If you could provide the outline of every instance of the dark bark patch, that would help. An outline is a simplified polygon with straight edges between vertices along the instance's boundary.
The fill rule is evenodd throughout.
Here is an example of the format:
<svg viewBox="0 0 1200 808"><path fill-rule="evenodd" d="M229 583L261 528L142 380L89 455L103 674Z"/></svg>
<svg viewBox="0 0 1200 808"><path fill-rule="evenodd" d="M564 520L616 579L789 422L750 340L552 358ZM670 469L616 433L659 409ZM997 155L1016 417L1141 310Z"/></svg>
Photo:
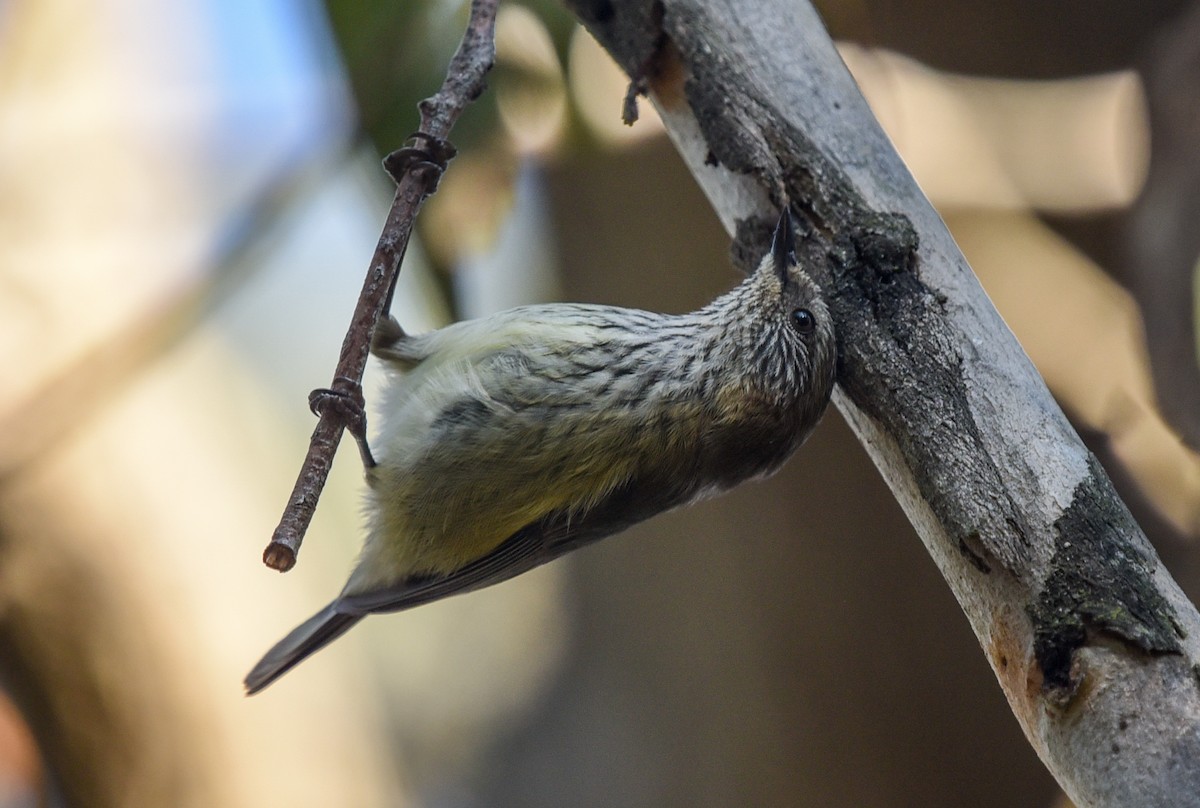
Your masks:
<svg viewBox="0 0 1200 808"><path fill-rule="evenodd" d="M606 24L612 21L615 16L615 9L610 0L596 0L596 2L591 3L589 7L591 12L591 19L600 24Z"/></svg>
<svg viewBox="0 0 1200 808"><path fill-rule="evenodd" d="M662 44L662 20L664 11L661 0L639 0L615 3L610 0L567 0L566 5L571 8L589 30L609 51L629 76L636 81L647 78L647 67Z"/></svg>
<svg viewBox="0 0 1200 808"><path fill-rule="evenodd" d="M922 494L955 543L955 547L980 572L986 574L997 565L1020 577L1027 566L1028 536L1023 515L1012 500L995 459L990 455L968 399L957 335L945 316L942 300L922 281L916 256L917 237L907 218L860 207L851 217L828 220L838 233L827 253L825 272L818 270L837 324L841 351L840 384L852 401L897 440Z"/></svg>
<svg viewBox="0 0 1200 808"><path fill-rule="evenodd" d="M1142 533L1118 498L1103 470L1093 457L1088 476L1076 487L1071 504L1055 524L1057 535L1051 570L1035 603L1027 609L1034 628L1034 653L1043 674L1043 688L1074 691L1071 668L1075 652L1089 642L1089 636L1097 632L1116 638L1141 651L1152 654L1180 654L1182 633L1174 610L1157 588L1143 545Z"/></svg>

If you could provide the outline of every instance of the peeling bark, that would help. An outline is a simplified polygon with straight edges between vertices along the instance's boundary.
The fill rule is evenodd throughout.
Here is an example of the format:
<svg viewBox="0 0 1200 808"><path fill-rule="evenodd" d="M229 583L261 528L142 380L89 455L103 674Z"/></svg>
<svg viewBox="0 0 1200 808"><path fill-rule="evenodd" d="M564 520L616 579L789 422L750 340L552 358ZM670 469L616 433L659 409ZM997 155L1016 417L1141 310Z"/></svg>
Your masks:
<svg viewBox="0 0 1200 808"><path fill-rule="evenodd" d="M566 0L584 23L655 103L676 145L735 240L734 259L760 254L769 224L785 198L791 202L803 235L798 253L825 291L838 328L841 362L836 402L886 478L965 611L1031 744L1078 806L1174 806L1200 803L1200 618L1169 575L981 289L940 219L916 186L873 118L809 4L767 0Z"/></svg>

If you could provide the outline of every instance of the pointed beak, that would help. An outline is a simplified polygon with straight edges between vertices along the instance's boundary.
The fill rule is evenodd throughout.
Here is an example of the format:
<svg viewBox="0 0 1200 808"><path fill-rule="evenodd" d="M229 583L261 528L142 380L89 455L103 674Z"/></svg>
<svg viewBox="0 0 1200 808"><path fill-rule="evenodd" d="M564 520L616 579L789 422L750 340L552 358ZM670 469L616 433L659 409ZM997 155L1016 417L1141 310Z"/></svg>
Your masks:
<svg viewBox="0 0 1200 808"><path fill-rule="evenodd" d="M774 232L771 253L776 273L781 282L787 283L789 268L797 263L794 234L789 205L785 204L782 209L780 217Z"/></svg>

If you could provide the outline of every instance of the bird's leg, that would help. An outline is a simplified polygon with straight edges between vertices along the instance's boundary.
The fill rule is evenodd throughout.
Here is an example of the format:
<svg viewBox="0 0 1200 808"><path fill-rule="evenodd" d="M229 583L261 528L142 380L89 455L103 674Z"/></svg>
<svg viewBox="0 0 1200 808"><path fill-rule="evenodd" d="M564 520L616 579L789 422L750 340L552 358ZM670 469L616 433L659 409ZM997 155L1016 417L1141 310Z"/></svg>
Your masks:
<svg viewBox="0 0 1200 808"><path fill-rule="evenodd" d="M386 313L377 321L371 344L371 353L378 355L380 351L389 348L406 336L404 329L392 315Z"/></svg>
<svg viewBox="0 0 1200 808"><path fill-rule="evenodd" d="M364 467L369 470L375 467L376 463L367 441L365 404L361 384L346 377L340 376L334 379L333 388L321 388L313 390L309 395L310 410L320 418L328 411L340 420L350 434L355 438Z"/></svg>

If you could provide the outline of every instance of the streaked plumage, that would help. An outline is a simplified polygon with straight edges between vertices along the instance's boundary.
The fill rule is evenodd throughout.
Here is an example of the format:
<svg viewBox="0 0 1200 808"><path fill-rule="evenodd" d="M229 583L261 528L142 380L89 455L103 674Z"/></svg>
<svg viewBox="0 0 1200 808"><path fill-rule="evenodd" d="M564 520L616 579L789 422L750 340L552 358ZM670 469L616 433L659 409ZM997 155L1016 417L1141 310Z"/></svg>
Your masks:
<svg viewBox="0 0 1200 808"><path fill-rule="evenodd" d="M367 472L369 527L360 560L341 595L270 650L245 680L248 692L256 692L370 613L396 611L503 581L577 547L619 531L650 516L776 470L805 439L827 405L833 382L835 345L829 313L813 281L794 264L786 215L777 231L774 250L745 282L699 311L676 316L604 306L561 304L526 306L422 335L407 335L394 325L382 331L373 348L392 376L382 402L376 466Z"/></svg>

